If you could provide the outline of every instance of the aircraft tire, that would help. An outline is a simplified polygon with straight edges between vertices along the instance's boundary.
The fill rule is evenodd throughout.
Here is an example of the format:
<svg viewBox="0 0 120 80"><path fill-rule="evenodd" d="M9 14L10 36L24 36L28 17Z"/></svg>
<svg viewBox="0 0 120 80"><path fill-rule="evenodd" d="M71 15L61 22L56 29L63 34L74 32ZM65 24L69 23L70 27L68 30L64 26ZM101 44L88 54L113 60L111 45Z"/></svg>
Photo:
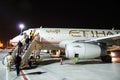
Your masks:
<svg viewBox="0 0 120 80"><path fill-rule="evenodd" d="M101 56L101 60L105 63L112 63L112 59L110 55L104 55L106 56Z"/></svg>

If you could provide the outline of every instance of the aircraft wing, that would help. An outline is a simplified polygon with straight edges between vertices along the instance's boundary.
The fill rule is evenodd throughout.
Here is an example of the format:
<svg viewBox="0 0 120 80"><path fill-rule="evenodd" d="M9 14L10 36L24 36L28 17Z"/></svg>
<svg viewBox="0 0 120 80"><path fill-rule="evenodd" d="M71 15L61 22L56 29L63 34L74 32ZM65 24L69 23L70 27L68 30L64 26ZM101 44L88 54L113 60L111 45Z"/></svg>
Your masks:
<svg viewBox="0 0 120 80"><path fill-rule="evenodd" d="M111 35L104 37L95 38L87 40L84 41L87 42L97 41L110 40L115 40L120 39L120 32L119 34Z"/></svg>

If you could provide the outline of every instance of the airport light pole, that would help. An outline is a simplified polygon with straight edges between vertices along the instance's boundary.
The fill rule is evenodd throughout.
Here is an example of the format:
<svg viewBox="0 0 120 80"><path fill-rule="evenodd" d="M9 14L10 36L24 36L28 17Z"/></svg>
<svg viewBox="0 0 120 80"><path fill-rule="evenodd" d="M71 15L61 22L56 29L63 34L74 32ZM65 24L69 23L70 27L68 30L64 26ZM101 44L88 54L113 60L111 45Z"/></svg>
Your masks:
<svg viewBox="0 0 120 80"><path fill-rule="evenodd" d="M24 24L20 24L19 27L21 29L21 33L22 35L22 31L24 28L25 27Z"/></svg>

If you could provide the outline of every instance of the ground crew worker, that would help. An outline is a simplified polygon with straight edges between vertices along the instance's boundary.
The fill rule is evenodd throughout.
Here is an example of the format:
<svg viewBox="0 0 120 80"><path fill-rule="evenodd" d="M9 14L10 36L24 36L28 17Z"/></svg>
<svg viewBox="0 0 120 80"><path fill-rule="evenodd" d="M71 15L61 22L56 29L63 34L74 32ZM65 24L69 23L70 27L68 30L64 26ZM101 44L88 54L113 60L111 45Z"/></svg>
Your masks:
<svg viewBox="0 0 120 80"><path fill-rule="evenodd" d="M30 41L32 41L34 37L34 33L31 29L30 36Z"/></svg>
<svg viewBox="0 0 120 80"><path fill-rule="evenodd" d="M7 68L10 72L11 70L11 68L13 60L14 60L11 54L13 52L8 52L7 59L6 57L7 63Z"/></svg>
<svg viewBox="0 0 120 80"><path fill-rule="evenodd" d="M79 58L79 54L75 53L74 58L75 65L77 63Z"/></svg>

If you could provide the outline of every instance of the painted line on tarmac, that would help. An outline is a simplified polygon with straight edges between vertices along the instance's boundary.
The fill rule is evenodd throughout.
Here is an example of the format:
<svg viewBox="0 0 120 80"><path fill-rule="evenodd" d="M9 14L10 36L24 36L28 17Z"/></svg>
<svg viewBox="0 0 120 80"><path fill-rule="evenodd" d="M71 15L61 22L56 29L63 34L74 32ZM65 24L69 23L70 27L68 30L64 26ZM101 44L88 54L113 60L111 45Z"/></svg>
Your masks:
<svg viewBox="0 0 120 80"><path fill-rule="evenodd" d="M24 80L30 80L28 76L26 76L24 71L23 70L19 71L21 72L21 76L22 75Z"/></svg>

